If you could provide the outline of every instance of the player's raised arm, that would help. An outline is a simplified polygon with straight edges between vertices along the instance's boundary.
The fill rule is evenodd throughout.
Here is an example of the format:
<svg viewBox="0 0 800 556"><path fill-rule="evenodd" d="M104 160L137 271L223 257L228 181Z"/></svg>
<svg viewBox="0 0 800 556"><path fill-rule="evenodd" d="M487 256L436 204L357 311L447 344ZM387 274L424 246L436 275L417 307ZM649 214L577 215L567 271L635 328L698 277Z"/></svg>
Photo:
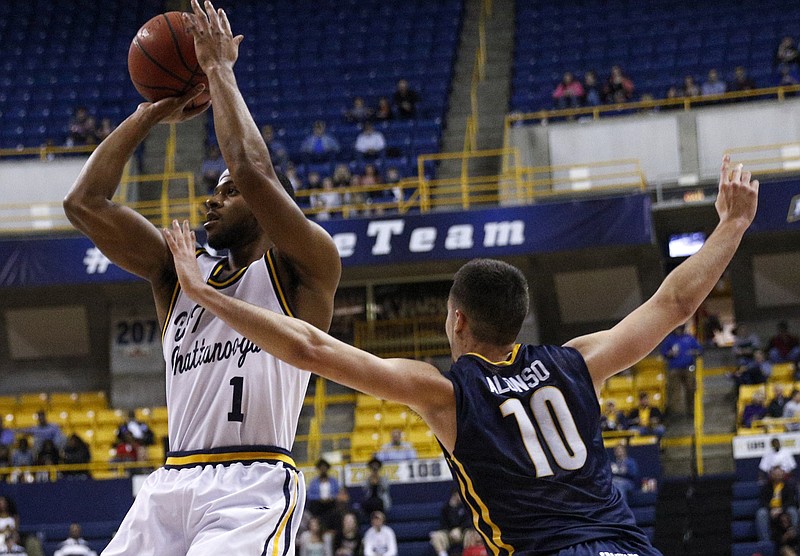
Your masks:
<svg viewBox="0 0 800 556"><path fill-rule="evenodd" d="M280 264L289 263L291 275L297 280L300 300L296 303L298 316L324 329L329 326L334 291L339 281L341 264L335 245L329 235L318 225L308 220L280 183L271 162L268 150L238 88L233 70L242 36L234 36L225 12L214 8L211 2L205 1L205 12L196 0L192 0L193 14L185 14L194 37L198 61L208 77L214 110L214 121L218 142L234 183L250 207L259 223L276 247Z"/></svg>
<svg viewBox="0 0 800 556"><path fill-rule="evenodd" d="M598 389L606 378L634 364L646 356L677 326L687 321L695 312L717 283L733 256L756 213L759 182L750 180L751 174L739 164L731 171L729 158L726 154L722 162L718 196L715 204L720 220L715 230L698 252L670 273L652 297L611 329L573 339L565 345L575 347L583 356Z"/></svg>

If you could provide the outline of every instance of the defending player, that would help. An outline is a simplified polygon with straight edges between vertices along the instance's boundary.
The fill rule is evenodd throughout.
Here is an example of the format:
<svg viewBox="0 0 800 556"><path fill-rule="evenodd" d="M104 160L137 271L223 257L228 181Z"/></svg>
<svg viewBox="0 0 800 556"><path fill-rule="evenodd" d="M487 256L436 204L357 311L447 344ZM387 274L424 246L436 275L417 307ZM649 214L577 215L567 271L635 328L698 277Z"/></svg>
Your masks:
<svg viewBox="0 0 800 556"><path fill-rule="evenodd" d="M454 364L443 376L430 364L406 359L382 359L347 345L298 320L280 316L236 300L230 302L202 280L195 263L193 234L185 223L164 232L174 256L180 281L185 293L247 337L285 361L364 392L408 405L420 414L436 434L477 528L493 555L538 555L659 554L636 525L619 491L612 487L609 459L603 447L596 394L605 379L648 355L673 328L688 319L716 284L756 213L758 185L740 165L730 174L728 157L724 158L716 207L721 221L702 249L669 275L654 296L611 329L573 339L562 347L514 344L529 306L527 284L521 271L505 263L485 259L469 262L457 272L449 295L446 328Z"/></svg>
<svg viewBox="0 0 800 556"><path fill-rule="evenodd" d="M185 120L205 110L208 106L184 113L184 107L203 89L199 88L180 99L170 98L140 105L93 153L63 204L71 222L94 242L115 264L151 282L158 317L163 324L163 344L166 363L170 450L165 467L150 475L105 555L227 554L293 554L293 542L304 504L304 483L290 456L309 375L265 352L191 300L180 290L171 254L162 233L140 215L111 201L127 159L158 122ZM268 151L236 85L233 70L241 37L233 38L226 17L206 2L207 15L195 1L193 19L197 57L209 80L217 136L228 168L206 204L208 242L214 249L228 248L227 257L212 257L201 249L196 254L206 282L226 299L236 298L269 311L294 316L322 331L328 329L342 265L331 237L319 226L306 219L291 197L291 186L273 170Z"/></svg>

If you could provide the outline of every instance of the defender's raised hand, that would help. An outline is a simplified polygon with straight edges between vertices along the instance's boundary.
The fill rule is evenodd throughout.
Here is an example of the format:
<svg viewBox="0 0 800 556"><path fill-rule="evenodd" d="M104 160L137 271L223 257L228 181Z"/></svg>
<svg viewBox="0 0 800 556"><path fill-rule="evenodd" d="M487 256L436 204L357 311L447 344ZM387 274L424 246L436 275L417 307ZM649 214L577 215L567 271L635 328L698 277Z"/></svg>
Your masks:
<svg viewBox="0 0 800 556"><path fill-rule="evenodd" d="M743 168L741 163L730 169L730 156L725 154L721 167L719 189L715 206L721 222L726 221L737 222L748 227L756 215L759 185L758 180L751 180L751 173Z"/></svg>
<svg viewBox="0 0 800 556"><path fill-rule="evenodd" d="M198 62L205 73L209 73L215 66L226 66L232 68L238 57L238 47L244 37L240 35L234 37L226 14L223 9L215 9L211 1L205 0L205 12L197 0L191 0L193 14L186 13L182 16L187 20L187 27L194 37L196 54Z"/></svg>
<svg viewBox="0 0 800 556"><path fill-rule="evenodd" d="M206 285L200 273L196 257L196 244L194 232L190 229L188 221L184 220L183 225L179 224L177 220L173 220L172 230L166 228L162 231L173 257L175 269L182 289L188 296L196 301L196 296Z"/></svg>

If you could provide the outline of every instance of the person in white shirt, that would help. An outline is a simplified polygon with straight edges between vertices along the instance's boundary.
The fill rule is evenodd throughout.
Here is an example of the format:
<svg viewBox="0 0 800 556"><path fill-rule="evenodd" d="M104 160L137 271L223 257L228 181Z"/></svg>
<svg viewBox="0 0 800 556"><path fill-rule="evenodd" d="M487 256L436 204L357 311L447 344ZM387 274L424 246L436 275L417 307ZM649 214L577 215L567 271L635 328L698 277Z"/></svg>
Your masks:
<svg viewBox="0 0 800 556"><path fill-rule="evenodd" d="M61 543L53 556L96 556L96 553L81 536L82 532L81 527L78 523L72 523L69 528L68 538Z"/></svg>
<svg viewBox="0 0 800 556"><path fill-rule="evenodd" d="M359 155L374 158L382 155L386 147L386 141L384 136L380 131L376 131L371 123L368 122L364 124L364 129L357 137L355 144L355 149Z"/></svg>
<svg viewBox="0 0 800 556"><path fill-rule="evenodd" d="M365 532L363 540L363 552L364 556L397 556L398 552L395 533L389 526L385 525L385 516L383 512L377 511L371 513L370 519L371 527Z"/></svg>
<svg viewBox="0 0 800 556"><path fill-rule="evenodd" d="M800 390L795 390L792 391L790 400L786 402L783 411L783 418L800 418ZM795 431L800 430L800 422L786 423L786 429L790 431Z"/></svg>
<svg viewBox="0 0 800 556"><path fill-rule="evenodd" d="M768 475L770 471L773 467L780 467L785 473L791 473L797 466L794 455L791 451L781 446L780 439L776 437L771 440L771 451L766 452L759 463L759 470Z"/></svg>

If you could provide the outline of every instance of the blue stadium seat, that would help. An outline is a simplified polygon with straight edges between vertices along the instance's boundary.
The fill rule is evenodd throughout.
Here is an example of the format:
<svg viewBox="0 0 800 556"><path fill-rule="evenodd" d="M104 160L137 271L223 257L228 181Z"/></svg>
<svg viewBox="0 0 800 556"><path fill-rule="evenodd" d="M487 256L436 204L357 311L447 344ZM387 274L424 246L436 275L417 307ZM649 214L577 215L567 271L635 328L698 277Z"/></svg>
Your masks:
<svg viewBox="0 0 800 556"><path fill-rule="evenodd" d="M763 542L753 542L735 543L732 545L731 556L752 556L759 554L766 556L771 555L775 553L775 548L773 543L769 541L765 541Z"/></svg>
<svg viewBox="0 0 800 556"><path fill-rule="evenodd" d="M746 542L753 541L757 539L755 524L753 520L737 520L732 522L731 527L731 537L734 542Z"/></svg>
<svg viewBox="0 0 800 556"><path fill-rule="evenodd" d="M757 481L736 481L732 487L732 492L734 500L754 500L759 498L761 487Z"/></svg>
<svg viewBox="0 0 800 556"><path fill-rule="evenodd" d="M734 519L753 519L759 506L759 502L758 499L749 499L747 500L733 500L732 505L732 515Z"/></svg>

